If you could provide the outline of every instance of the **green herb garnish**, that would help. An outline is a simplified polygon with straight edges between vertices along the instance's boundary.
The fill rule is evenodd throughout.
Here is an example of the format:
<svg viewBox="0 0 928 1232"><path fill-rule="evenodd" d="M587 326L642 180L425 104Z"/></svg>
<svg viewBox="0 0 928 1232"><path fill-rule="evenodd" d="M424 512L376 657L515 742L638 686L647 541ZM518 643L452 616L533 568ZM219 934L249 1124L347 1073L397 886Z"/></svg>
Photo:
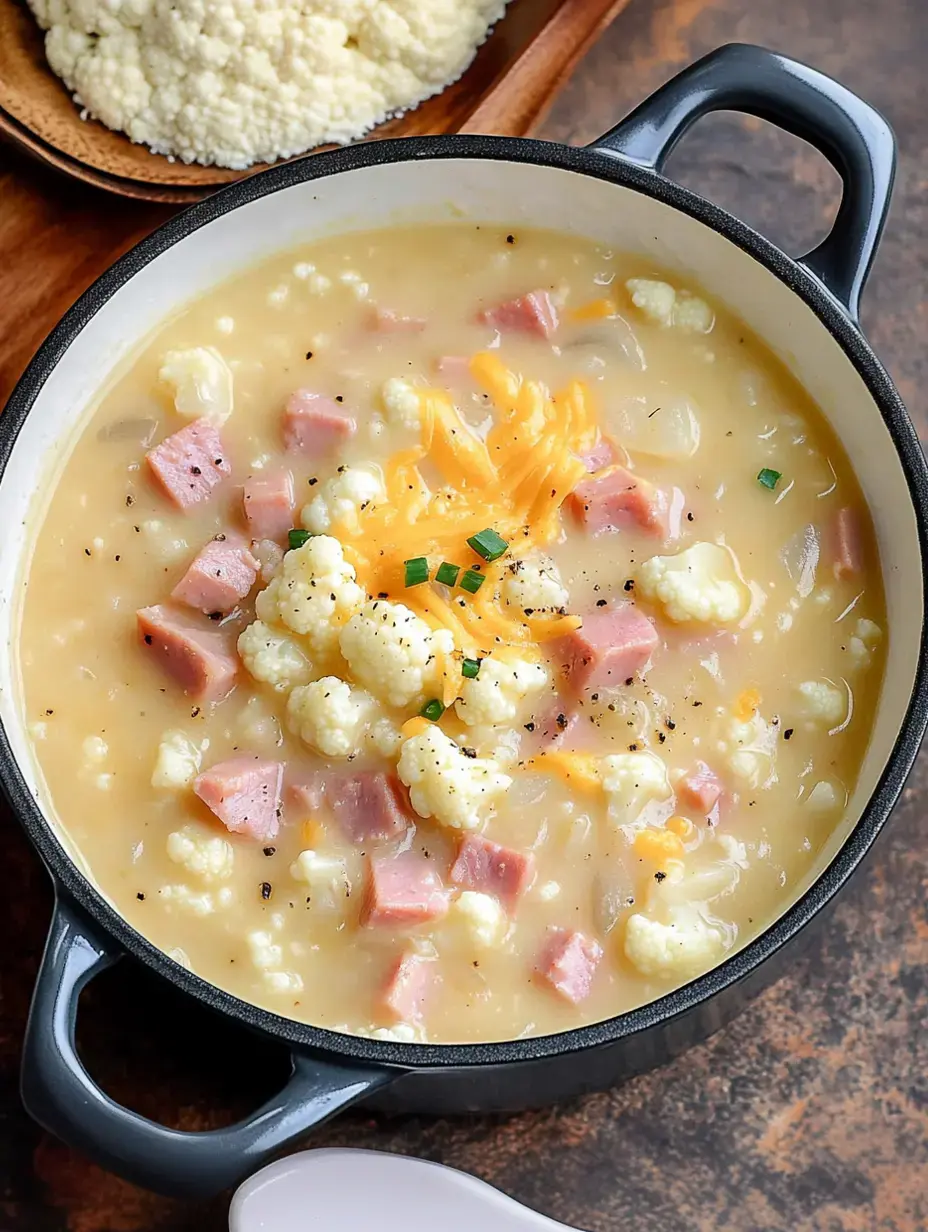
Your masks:
<svg viewBox="0 0 928 1232"><path fill-rule="evenodd" d="M432 722L436 722L442 717L445 708L441 702L437 699L430 699L422 708L420 712L421 716Z"/></svg>
<svg viewBox="0 0 928 1232"><path fill-rule="evenodd" d="M480 660L464 658L462 662L462 675L468 679L477 679L480 667Z"/></svg>
<svg viewBox="0 0 928 1232"><path fill-rule="evenodd" d="M757 479L760 484L770 490L774 490L782 476L780 472L767 468L763 468L758 472Z"/></svg>
<svg viewBox="0 0 928 1232"><path fill-rule="evenodd" d="M472 594L476 594L486 579L484 576L472 569L468 569L464 574L460 582L461 588Z"/></svg>
<svg viewBox="0 0 928 1232"><path fill-rule="evenodd" d="M312 536L310 532L304 529L291 529L288 533L288 545L290 549L297 549L303 546Z"/></svg>
<svg viewBox="0 0 928 1232"><path fill-rule="evenodd" d="M439 567L436 574L436 581L444 585L451 587L455 586L461 570L459 566L444 561Z"/></svg>
<svg viewBox="0 0 928 1232"><path fill-rule="evenodd" d="M405 587L412 587L428 581L429 575L428 561L426 557L410 558L404 562L405 572Z"/></svg>
<svg viewBox="0 0 928 1232"><path fill-rule="evenodd" d="M492 562L500 558L508 548L509 544L491 528L487 528L467 539L468 545L487 562Z"/></svg>

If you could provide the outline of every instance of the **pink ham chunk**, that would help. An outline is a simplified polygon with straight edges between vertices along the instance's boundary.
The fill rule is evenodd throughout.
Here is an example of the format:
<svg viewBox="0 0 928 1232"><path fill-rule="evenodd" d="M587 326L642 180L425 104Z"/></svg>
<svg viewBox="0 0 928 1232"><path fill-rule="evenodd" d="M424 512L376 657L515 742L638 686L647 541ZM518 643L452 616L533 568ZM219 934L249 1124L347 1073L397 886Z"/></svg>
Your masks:
<svg viewBox="0 0 928 1232"><path fill-rule="evenodd" d="M145 455L152 475L167 497L181 510L186 510L206 500L217 485L231 473L231 467L224 454L220 436L215 426L206 419L199 419L168 437Z"/></svg>
<svg viewBox="0 0 928 1232"><path fill-rule="evenodd" d="M665 539L669 533L669 504L665 493L648 482L619 465L612 465L598 471L579 483L567 499L567 504L579 522L594 535L628 529L639 529Z"/></svg>
<svg viewBox="0 0 928 1232"><path fill-rule="evenodd" d="M496 327L501 332L522 332L550 338L557 328L559 323L557 308L546 290L538 290L478 312L478 320Z"/></svg>
<svg viewBox="0 0 928 1232"><path fill-rule="evenodd" d="M283 436L286 449L318 457L323 457L331 454L356 432L357 426L355 419L345 412L337 402L323 395L303 389L294 392L287 401L283 421Z"/></svg>
<svg viewBox="0 0 928 1232"><path fill-rule="evenodd" d="M369 876L367 890L361 913L361 924L374 927L399 927L419 924L438 919L447 914L449 897L433 861L417 850L410 849L399 853L372 854L369 858Z"/></svg>
<svg viewBox="0 0 928 1232"><path fill-rule="evenodd" d="M223 632L180 610L164 605L156 605L137 611L137 622L140 639L165 671L175 680L192 700L209 703L222 700L234 686L238 669L238 660L229 641Z"/></svg>
<svg viewBox="0 0 928 1232"><path fill-rule="evenodd" d="M538 966L539 973L552 989L572 1003L578 1004L590 994L594 974L603 954L601 946L593 939L578 931L558 930L553 934L540 959Z"/></svg>
<svg viewBox="0 0 928 1232"><path fill-rule="evenodd" d="M534 876L534 857L494 843L478 835L468 835L462 842L450 874L451 881L461 888L495 896L510 910L529 886Z"/></svg>
<svg viewBox="0 0 928 1232"><path fill-rule="evenodd" d="M396 776L380 771L361 771L353 774L319 771L290 786L289 795L301 810L312 813L328 809L346 837L355 842L398 838L405 834L413 820L406 789Z"/></svg>
<svg viewBox="0 0 928 1232"><path fill-rule="evenodd" d="M196 794L231 832L244 834L260 842L268 842L276 837L279 827L281 786L284 767L282 763L253 756L239 756L215 765L194 780L193 787Z"/></svg>
<svg viewBox="0 0 928 1232"><path fill-rule="evenodd" d="M630 603L611 608L598 608L584 616L582 627L551 643L552 661L563 673L576 693L593 688L621 685L645 668L660 639L652 622Z"/></svg>
<svg viewBox="0 0 928 1232"><path fill-rule="evenodd" d="M834 531L834 573L837 578L853 577L859 575L862 569L862 547L859 520L854 510L849 507L842 507L837 514Z"/></svg>
<svg viewBox="0 0 928 1232"><path fill-rule="evenodd" d="M244 484L243 497L243 508L246 521L253 539L283 540L292 527L295 506L293 476L290 471L274 471L248 477Z"/></svg>
<svg viewBox="0 0 928 1232"><path fill-rule="evenodd" d="M377 332L388 333L402 332L407 333L415 333L423 331L426 327L428 322L425 318L399 313L391 309L378 308L374 310L371 319L371 328Z"/></svg>
<svg viewBox="0 0 928 1232"><path fill-rule="evenodd" d="M719 800L722 790L722 784L714 772L703 761L697 761L694 766L679 783L677 790L678 796L685 804L702 814L708 815Z"/></svg>
<svg viewBox="0 0 928 1232"><path fill-rule="evenodd" d="M382 998L383 1007L395 1020L415 1025L422 1021L426 1002L437 982L436 973L436 962L413 952L408 952L400 957L391 969Z"/></svg>
<svg viewBox="0 0 928 1232"><path fill-rule="evenodd" d="M592 473L596 472L612 465L619 460L619 454L613 442L607 437L601 436L597 444L580 456L588 471Z"/></svg>
<svg viewBox="0 0 928 1232"><path fill-rule="evenodd" d="M242 537L231 531L209 541L201 550L171 593L172 598L208 614L229 612L249 593L256 580L260 566Z"/></svg>

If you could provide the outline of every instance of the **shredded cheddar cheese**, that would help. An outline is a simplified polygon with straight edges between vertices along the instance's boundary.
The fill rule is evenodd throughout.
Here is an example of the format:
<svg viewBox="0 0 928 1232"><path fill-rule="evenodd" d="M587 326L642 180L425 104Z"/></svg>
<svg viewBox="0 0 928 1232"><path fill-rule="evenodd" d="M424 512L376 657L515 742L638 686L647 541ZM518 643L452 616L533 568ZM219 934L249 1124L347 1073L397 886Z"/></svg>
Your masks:
<svg viewBox="0 0 928 1232"><path fill-rule="evenodd" d="M555 751L543 751L527 762L526 766L539 772L556 774L572 787L588 793L598 792L603 787L599 769L599 758L589 754Z"/></svg>
<svg viewBox="0 0 928 1232"><path fill-rule="evenodd" d="M573 320L580 321L603 319L616 315L617 309L615 302L607 298L599 298L578 306L570 311L569 315Z"/></svg>
<svg viewBox="0 0 928 1232"><path fill-rule="evenodd" d="M642 858L658 863L668 859L682 859L685 853L682 841L678 835L667 829L646 829L641 831L635 836L634 845L635 852Z"/></svg>
<svg viewBox="0 0 928 1232"><path fill-rule="evenodd" d="M760 705L762 698L760 692L755 688L750 688L743 691L738 697L733 708L733 715L739 722L748 722L754 717Z"/></svg>
<svg viewBox="0 0 928 1232"><path fill-rule="evenodd" d="M684 841L689 840L693 835L695 827L689 819L680 815L676 815L668 819L665 824L665 828L670 831Z"/></svg>

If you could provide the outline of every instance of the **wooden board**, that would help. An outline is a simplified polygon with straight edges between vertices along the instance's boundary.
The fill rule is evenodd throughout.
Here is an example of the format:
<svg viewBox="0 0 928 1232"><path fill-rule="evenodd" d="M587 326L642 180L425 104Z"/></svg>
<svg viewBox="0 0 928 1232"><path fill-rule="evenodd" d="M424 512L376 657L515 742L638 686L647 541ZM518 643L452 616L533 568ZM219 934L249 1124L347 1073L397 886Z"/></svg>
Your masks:
<svg viewBox="0 0 928 1232"><path fill-rule="evenodd" d="M0 0L0 133L59 170L122 195L185 204L243 176L243 172L173 162L92 120L84 120L62 82L50 71L44 56L43 36L23 0ZM410 112L377 126L365 139L464 131L525 135L538 120L586 47L628 0L511 0L508 10L461 79ZM264 168L256 165L248 174Z"/></svg>

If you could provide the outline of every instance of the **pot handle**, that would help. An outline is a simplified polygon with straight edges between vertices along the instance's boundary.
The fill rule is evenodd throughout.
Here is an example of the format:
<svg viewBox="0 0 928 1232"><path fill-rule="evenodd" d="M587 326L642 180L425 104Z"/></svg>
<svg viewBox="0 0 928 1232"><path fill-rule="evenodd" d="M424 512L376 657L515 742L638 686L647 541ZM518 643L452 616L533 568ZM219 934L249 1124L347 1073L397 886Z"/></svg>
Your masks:
<svg viewBox="0 0 928 1232"><path fill-rule="evenodd" d="M890 202L896 162L895 140L890 126L878 111L829 77L794 60L754 45L728 44L693 63L650 96L615 127L588 147L597 152L620 156L644 168L661 172L673 148L695 121L714 110L736 110L767 120L814 145L831 163L843 178L843 197L833 228L823 242L799 261L835 296L856 322L859 316L859 300L879 243Z"/></svg>
<svg viewBox="0 0 928 1232"><path fill-rule="evenodd" d="M341 1110L395 1079L400 1071L341 1064L295 1051L292 1056L292 1073L284 1089L244 1120L225 1128L202 1132L184 1132L164 1127L116 1103L96 1085L81 1062L75 1047L75 1026L79 995L89 981L121 957L123 953L97 931L82 911L59 893L26 1027L21 1076L21 1095L28 1113L47 1130L109 1170L142 1187L171 1196L187 1198L209 1197L236 1184L271 1156Z"/></svg>

